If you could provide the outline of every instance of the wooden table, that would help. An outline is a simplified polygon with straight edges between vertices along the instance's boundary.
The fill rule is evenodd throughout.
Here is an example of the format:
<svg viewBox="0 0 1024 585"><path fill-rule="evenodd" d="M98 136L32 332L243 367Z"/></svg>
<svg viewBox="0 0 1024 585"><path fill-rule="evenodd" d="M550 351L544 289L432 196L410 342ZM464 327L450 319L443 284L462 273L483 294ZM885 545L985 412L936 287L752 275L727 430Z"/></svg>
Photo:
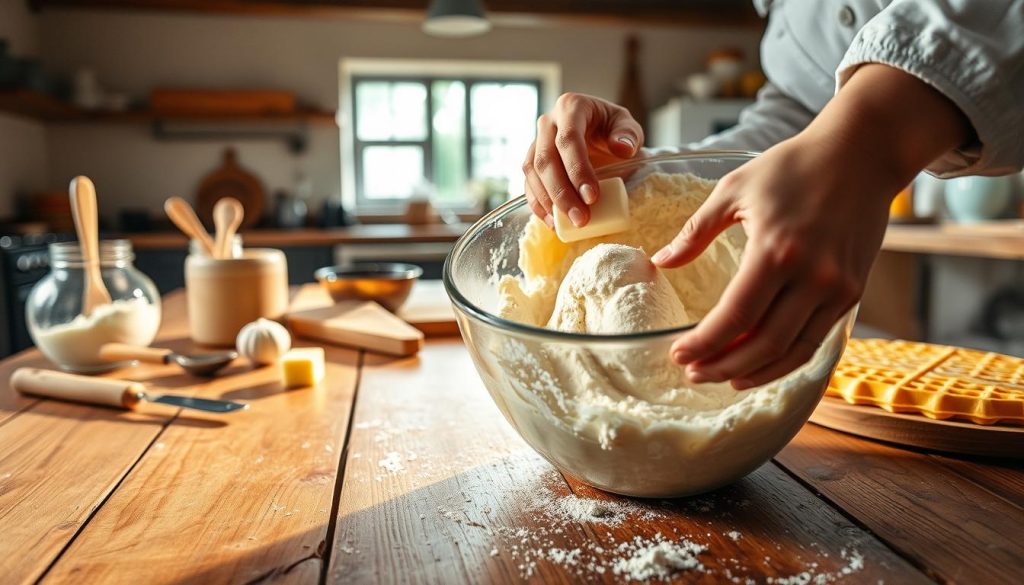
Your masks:
<svg viewBox="0 0 1024 585"><path fill-rule="evenodd" d="M220 418L153 406L132 413L18 396L5 386L0 393L0 574L4 583L91 583L363 583L614 582L637 543L684 538L707 549L696 556L703 567L674 573L679 582L797 583L834 582L857 583L1019 583L1024 572L1024 469L1020 463L952 458L881 445L808 425L778 457L737 484L698 498L644 502L614 498L564 477L526 446L492 405L459 339L430 341L418 358L397 360L329 347L327 381L317 389L282 390L272 368L232 367L231 374L204 383L164 366L114 372L187 394L249 401L251 409ZM166 298L162 343L187 348L182 296ZM16 366L46 364L32 351L1 363L4 380ZM602 518L566 509L587 500L606 502Z"/></svg>

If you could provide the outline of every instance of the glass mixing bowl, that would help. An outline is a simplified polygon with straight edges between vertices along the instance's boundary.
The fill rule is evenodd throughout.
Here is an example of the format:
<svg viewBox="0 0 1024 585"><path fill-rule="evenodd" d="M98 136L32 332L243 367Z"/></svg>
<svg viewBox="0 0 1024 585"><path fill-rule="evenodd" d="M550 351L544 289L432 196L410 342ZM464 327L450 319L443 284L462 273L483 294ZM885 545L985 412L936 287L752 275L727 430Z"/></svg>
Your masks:
<svg viewBox="0 0 1024 585"><path fill-rule="evenodd" d="M523 196L500 206L477 222L457 241L444 266L443 281L454 306L460 330L482 380L501 412L527 443L561 471L606 491L640 497L677 497L708 491L732 482L753 471L780 451L805 423L819 401L849 337L855 309L840 319L809 361L795 371L759 388L745 391L735 403L703 410L611 397L581 400L579 392L589 392L590 371L581 375L578 365L592 366L597 377L628 363L643 363L641 374L661 368L681 368L669 359L670 344L690 326L632 334L594 335L559 332L504 319L496 315L499 299L496 281L505 275L520 276L518 240L531 214ZM622 176L630 190L652 172L689 173L708 179L719 179L756 155L742 152L705 152L662 156L619 163L598 170L599 178ZM712 392L711 385L695 385L690 393ZM633 415L639 405L644 415ZM724 393L721 384L713 391Z"/></svg>

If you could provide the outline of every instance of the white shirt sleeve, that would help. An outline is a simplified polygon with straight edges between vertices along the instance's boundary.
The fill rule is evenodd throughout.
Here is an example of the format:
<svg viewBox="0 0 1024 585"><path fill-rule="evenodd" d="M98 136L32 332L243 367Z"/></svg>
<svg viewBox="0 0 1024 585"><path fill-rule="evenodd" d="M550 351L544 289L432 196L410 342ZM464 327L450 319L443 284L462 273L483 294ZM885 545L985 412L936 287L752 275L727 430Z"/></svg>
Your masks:
<svg viewBox="0 0 1024 585"><path fill-rule="evenodd" d="M855 37L836 72L837 91L848 81L859 66L868 63L880 63L900 69L931 85L952 101L966 116L974 128L976 140L944 155L932 163L927 170L941 177L981 174L996 175L1019 171L1024 165L1024 18L1024 0L895 0L864 25Z"/></svg>
<svg viewBox="0 0 1024 585"><path fill-rule="evenodd" d="M699 142L686 145L682 147L668 147L649 150L650 154L657 154L671 152L717 149L754 151L759 152L765 150L775 144L795 135L805 128L813 118L815 114L768 82L759 92L755 103L741 111L736 125L720 133L710 136Z"/></svg>

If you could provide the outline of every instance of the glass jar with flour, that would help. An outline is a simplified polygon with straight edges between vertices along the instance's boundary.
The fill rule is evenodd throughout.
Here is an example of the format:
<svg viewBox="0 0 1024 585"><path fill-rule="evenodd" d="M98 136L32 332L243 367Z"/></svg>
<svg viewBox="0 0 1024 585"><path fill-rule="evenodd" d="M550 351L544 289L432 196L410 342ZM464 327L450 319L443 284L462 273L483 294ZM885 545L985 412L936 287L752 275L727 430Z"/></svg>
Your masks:
<svg viewBox="0 0 1024 585"><path fill-rule="evenodd" d="M147 347L155 337L161 321L161 305L158 291L153 282L133 266L134 254L129 240L108 240L99 243L99 258L102 280L113 302L95 307L90 315L82 314L85 279L85 267L78 243L72 242L51 244L49 248L51 272L36 284L29 295L26 308L28 326L31 337L43 354L62 369L79 373L92 373L108 370L117 365L100 360L99 349L103 344L114 342Z"/></svg>

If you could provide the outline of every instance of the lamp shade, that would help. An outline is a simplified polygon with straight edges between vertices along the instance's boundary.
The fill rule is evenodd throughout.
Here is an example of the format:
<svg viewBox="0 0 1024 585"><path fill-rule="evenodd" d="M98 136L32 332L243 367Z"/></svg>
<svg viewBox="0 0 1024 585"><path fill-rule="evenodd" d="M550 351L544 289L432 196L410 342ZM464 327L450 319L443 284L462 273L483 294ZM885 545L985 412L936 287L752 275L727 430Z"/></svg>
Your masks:
<svg viewBox="0 0 1024 585"><path fill-rule="evenodd" d="M432 0L427 11L427 15L422 28L425 33L436 36L445 37L467 37L483 34L490 30L492 24L487 20L482 6L479 0Z"/></svg>

